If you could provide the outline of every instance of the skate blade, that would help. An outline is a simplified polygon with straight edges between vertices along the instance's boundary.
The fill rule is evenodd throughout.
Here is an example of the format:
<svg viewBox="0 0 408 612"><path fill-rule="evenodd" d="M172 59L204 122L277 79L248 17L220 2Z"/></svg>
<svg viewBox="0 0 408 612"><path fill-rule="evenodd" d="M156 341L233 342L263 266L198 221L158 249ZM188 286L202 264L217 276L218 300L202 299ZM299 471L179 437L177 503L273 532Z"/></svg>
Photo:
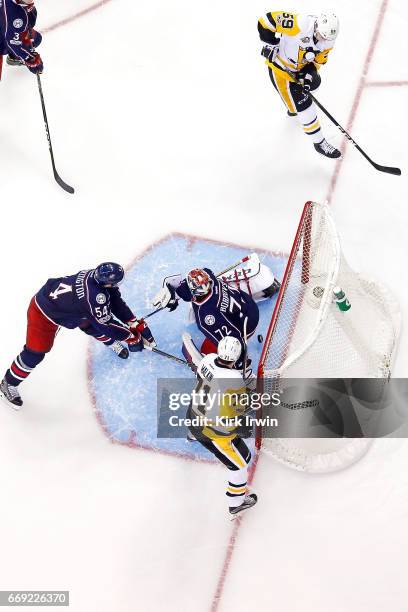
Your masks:
<svg viewBox="0 0 408 612"><path fill-rule="evenodd" d="M10 408L10 407L15 411L17 412L21 410L22 406L18 406L9 401L0 390L0 400L6 405Z"/></svg>
<svg viewBox="0 0 408 612"><path fill-rule="evenodd" d="M236 521L236 520L241 518L245 515L247 511L254 507L256 504L256 503L251 506L249 506L246 508L235 514L230 514L229 512L229 518L230 522Z"/></svg>

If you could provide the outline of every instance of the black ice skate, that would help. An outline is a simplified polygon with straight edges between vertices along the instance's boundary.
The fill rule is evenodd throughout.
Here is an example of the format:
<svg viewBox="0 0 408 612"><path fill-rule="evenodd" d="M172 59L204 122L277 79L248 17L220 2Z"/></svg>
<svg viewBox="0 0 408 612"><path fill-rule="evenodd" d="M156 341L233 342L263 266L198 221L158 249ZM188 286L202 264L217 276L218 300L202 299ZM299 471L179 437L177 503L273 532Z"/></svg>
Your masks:
<svg viewBox="0 0 408 612"><path fill-rule="evenodd" d="M230 514L235 516L241 512L250 508L256 504L258 499L256 494L254 493L250 493L252 494L246 495L246 496L243 503L239 506L235 507L230 507L229 510Z"/></svg>
<svg viewBox="0 0 408 612"><path fill-rule="evenodd" d="M2 397L10 403L14 409L19 410L23 403L17 387L8 384L4 378L0 384L0 397Z"/></svg>
<svg viewBox="0 0 408 612"><path fill-rule="evenodd" d="M273 283L263 291L264 298L265 297L271 297L277 293L278 293L281 286L281 283L275 278Z"/></svg>
<svg viewBox="0 0 408 612"><path fill-rule="evenodd" d="M122 345L119 341L114 341L111 345L107 345L110 349L114 351L121 359L127 359L129 356L129 350Z"/></svg>
<svg viewBox="0 0 408 612"><path fill-rule="evenodd" d="M319 153L329 158L335 159L336 158L340 158L341 156L341 152L337 149L331 145L324 139L319 143L315 143L314 146L315 150Z"/></svg>
<svg viewBox="0 0 408 612"><path fill-rule="evenodd" d="M9 54L7 57L6 61L8 65L13 66L22 66L24 63L21 59L16 56L12 54Z"/></svg>

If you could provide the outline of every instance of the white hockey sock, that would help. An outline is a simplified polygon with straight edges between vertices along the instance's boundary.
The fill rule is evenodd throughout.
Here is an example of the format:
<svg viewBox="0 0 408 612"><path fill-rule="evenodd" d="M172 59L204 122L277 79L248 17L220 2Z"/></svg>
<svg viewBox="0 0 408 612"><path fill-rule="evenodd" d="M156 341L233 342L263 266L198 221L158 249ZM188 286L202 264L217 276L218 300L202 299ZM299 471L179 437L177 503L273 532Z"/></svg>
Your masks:
<svg viewBox="0 0 408 612"><path fill-rule="evenodd" d="M313 102L312 105L307 109L298 113L297 117L302 126L305 133L307 135L311 138L313 143L317 143L321 142L324 138L321 128L320 123L317 116L317 111L316 107Z"/></svg>
<svg viewBox="0 0 408 612"><path fill-rule="evenodd" d="M237 470L230 470L229 475L228 484L226 493L228 501L229 507L235 507L239 506L243 503L245 496L247 492L247 467Z"/></svg>

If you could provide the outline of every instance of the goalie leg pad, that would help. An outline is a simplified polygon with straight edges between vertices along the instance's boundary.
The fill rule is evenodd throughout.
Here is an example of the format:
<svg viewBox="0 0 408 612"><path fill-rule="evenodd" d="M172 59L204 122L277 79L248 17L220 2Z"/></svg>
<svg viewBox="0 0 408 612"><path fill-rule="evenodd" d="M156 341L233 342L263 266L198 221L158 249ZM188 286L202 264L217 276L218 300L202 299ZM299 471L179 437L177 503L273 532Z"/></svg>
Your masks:
<svg viewBox="0 0 408 612"><path fill-rule="evenodd" d="M189 363L193 363L197 368L203 357L201 353L195 345L191 337L191 335L186 332L182 334L182 352L184 356Z"/></svg>
<svg viewBox="0 0 408 612"><path fill-rule="evenodd" d="M261 264L259 274L253 278L250 279L249 282L251 289L252 296L255 301L259 301L266 298L265 291L272 286L275 281L274 275L272 271L269 267L264 264Z"/></svg>
<svg viewBox="0 0 408 612"><path fill-rule="evenodd" d="M275 277L274 281L271 286L266 289L263 291L264 297L268 298L271 297L277 293L278 293L281 286L281 284Z"/></svg>

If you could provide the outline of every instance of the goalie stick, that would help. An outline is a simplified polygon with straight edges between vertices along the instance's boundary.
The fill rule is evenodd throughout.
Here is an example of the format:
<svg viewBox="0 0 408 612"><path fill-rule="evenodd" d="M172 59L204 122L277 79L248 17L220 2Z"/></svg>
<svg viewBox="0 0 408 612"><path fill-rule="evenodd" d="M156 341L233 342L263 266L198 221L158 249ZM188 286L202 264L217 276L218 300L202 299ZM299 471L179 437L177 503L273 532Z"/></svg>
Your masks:
<svg viewBox="0 0 408 612"><path fill-rule="evenodd" d="M55 180L59 186L67 192L71 194L75 192L74 188L65 183L59 175L56 168L54 157L53 150L50 133L45 104L40 75L37 73L37 79L38 87L42 109L45 128L51 160L53 171L54 176Z"/></svg>

